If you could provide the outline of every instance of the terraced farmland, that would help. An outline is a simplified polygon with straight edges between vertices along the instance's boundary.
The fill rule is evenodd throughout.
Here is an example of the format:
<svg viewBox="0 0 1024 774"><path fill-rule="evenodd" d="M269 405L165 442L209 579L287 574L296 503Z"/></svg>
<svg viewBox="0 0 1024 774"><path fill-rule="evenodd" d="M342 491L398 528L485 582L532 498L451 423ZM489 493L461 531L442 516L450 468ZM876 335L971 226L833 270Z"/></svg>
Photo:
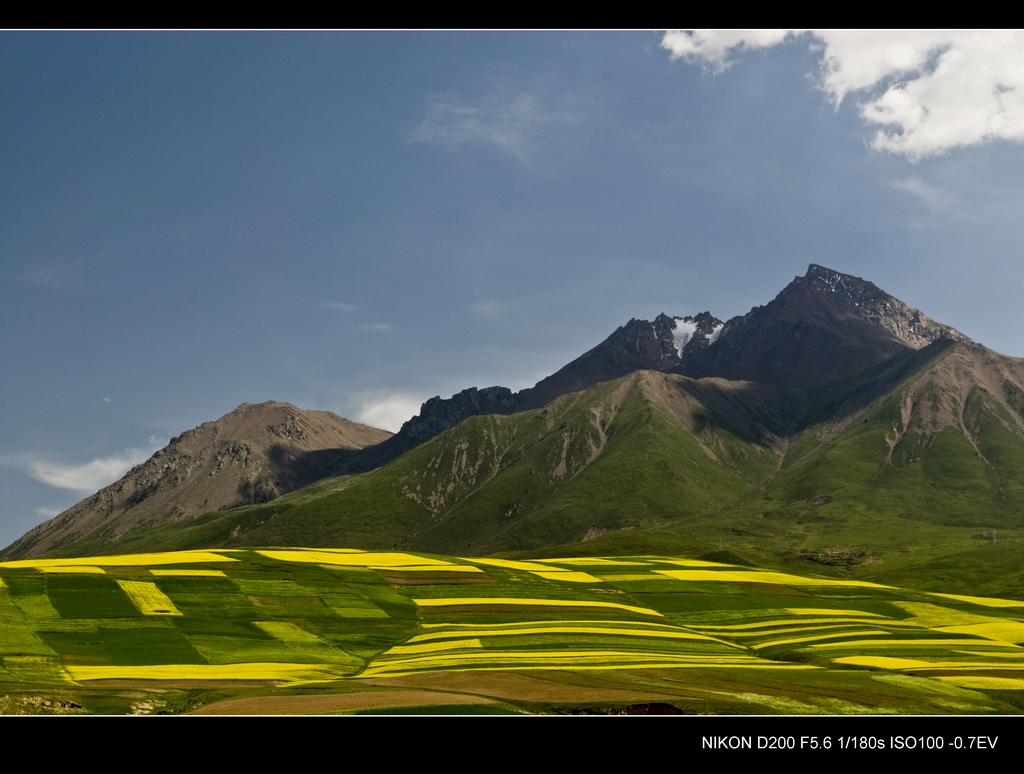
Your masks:
<svg viewBox="0 0 1024 774"><path fill-rule="evenodd" d="M691 713L1017 713L1024 703L1024 602L937 594L667 557L583 558L519 561L332 549L219 550L0 563L0 711L81 713L504 712L611 712L652 703Z"/></svg>

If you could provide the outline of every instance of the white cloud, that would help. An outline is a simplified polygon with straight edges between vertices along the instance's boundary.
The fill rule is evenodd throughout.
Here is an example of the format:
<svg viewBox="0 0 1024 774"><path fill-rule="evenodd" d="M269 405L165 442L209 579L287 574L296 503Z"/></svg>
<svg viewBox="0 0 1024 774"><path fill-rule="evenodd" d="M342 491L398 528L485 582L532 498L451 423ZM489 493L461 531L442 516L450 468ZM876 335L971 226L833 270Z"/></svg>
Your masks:
<svg viewBox="0 0 1024 774"><path fill-rule="evenodd" d="M924 203L929 209L937 211L950 209L955 203L954 197L942 189L925 182L917 178L912 177L891 181L892 187L916 197Z"/></svg>
<svg viewBox="0 0 1024 774"><path fill-rule="evenodd" d="M837 106L850 94L864 95L859 112L865 122L879 127L870 144L873 149L902 155L913 162L957 148L999 139L1024 143L1024 31L1008 30L973 31L853 30L825 31L810 31L821 57L819 84ZM742 51L768 47L792 40L806 31L750 31L668 32L661 43L674 58L700 64L714 72L725 71Z"/></svg>
<svg viewBox="0 0 1024 774"><path fill-rule="evenodd" d="M359 330L373 331L390 333L394 331L394 326L387 323L371 323L367 324L359 325Z"/></svg>
<svg viewBox="0 0 1024 774"><path fill-rule="evenodd" d="M497 319L503 316L512 308L511 305L505 302L490 300L482 300L470 304L469 308L472 314L479 319L484 320L490 320Z"/></svg>
<svg viewBox="0 0 1024 774"><path fill-rule="evenodd" d="M715 74L723 72L735 63L734 56L741 52L770 47L779 44L800 31L788 30L675 30L666 32L661 43L662 47L670 51L672 59L683 59L692 64L700 64Z"/></svg>
<svg viewBox="0 0 1024 774"><path fill-rule="evenodd" d="M399 430L402 424L413 416L418 414L423 402L420 398L408 393L396 392L395 393L381 394L366 397L360 402L355 420L361 423L395 432Z"/></svg>
<svg viewBox="0 0 1024 774"><path fill-rule="evenodd" d="M53 487L72 491L82 494L91 494L116 481L134 466L148 459L161 444L156 438L150 438L150 449L131 448L110 456L96 458L84 463L69 463L53 461L33 454L4 458L3 463L19 468L36 480Z"/></svg>
<svg viewBox="0 0 1024 774"><path fill-rule="evenodd" d="M63 511L53 508L49 508L42 506L40 506L33 509L38 516L45 520L50 520Z"/></svg>
<svg viewBox="0 0 1024 774"><path fill-rule="evenodd" d="M412 142L434 143L449 147L468 145L492 145L524 162L529 161L543 132L553 127L570 123L576 119L574 113L562 105L528 92L522 92L513 96L495 95L474 102L454 95L436 99L428 105L426 118L412 131Z"/></svg>
<svg viewBox="0 0 1024 774"><path fill-rule="evenodd" d="M326 308L347 313L353 312L358 308L353 305L341 302L325 302L324 305Z"/></svg>

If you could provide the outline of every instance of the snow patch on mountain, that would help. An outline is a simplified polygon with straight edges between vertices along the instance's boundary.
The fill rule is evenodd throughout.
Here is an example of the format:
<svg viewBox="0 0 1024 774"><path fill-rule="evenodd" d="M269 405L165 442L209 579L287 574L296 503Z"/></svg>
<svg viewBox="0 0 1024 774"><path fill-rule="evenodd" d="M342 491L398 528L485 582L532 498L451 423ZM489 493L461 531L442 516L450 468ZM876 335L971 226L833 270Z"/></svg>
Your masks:
<svg viewBox="0 0 1024 774"><path fill-rule="evenodd" d="M673 332L673 342L677 352L680 357L685 346L693 337L697 332L697 325L693 318L689 317L677 318L673 318L675 324Z"/></svg>

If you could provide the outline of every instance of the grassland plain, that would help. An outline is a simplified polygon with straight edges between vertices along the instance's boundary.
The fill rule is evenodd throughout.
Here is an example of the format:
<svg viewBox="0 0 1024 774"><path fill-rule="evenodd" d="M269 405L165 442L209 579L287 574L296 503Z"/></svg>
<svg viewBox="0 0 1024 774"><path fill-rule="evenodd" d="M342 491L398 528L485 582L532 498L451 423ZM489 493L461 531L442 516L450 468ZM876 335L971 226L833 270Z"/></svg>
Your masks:
<svg viewBox="0 0 1024 774"><path fill-rule="evenodd" d="M0 564L0 711L7 713L460 713L611 713L653 704L692 714L1017 714L1024 708L1024 602L915 591L866 582L819 578L671 557L581 557L524 561L374 551L274 548L15 561Z"/></svg>

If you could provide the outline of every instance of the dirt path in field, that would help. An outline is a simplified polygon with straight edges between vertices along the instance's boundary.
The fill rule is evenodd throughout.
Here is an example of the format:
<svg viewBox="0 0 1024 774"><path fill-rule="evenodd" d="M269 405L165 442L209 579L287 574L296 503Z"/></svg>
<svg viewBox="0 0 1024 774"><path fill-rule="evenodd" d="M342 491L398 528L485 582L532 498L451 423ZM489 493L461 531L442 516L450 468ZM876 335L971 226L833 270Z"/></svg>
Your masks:
<svg viewBox="0 0 1024 774"><path fill-rule="evenodd" d="M404 708L439 705L469 705L492 704L497 702L487 698L462 694L417 690L400 690L329 694L310 696L266 696L222 701L204 707L186 714L209 715L264 715L319 714L373 709Z"/></svg>

